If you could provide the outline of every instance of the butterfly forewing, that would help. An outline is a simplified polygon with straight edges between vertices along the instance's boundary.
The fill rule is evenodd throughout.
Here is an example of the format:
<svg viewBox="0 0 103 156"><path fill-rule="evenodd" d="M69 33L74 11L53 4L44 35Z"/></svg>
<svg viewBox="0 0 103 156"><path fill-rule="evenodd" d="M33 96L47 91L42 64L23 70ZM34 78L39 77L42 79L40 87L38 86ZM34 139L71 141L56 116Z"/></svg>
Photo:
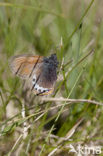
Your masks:
<svg viewBox="0 0 103 156"><path fill-rule="evenodd" d="M43 57L39 56L24 55L17 55L19 56L12 57L12 59L10 61L10 67L13 73L24 79L26 79L30 77L32 75L33 71L33 69L34 71L36 67L37 68L38 63L41 63L43 59Z"/></svg>

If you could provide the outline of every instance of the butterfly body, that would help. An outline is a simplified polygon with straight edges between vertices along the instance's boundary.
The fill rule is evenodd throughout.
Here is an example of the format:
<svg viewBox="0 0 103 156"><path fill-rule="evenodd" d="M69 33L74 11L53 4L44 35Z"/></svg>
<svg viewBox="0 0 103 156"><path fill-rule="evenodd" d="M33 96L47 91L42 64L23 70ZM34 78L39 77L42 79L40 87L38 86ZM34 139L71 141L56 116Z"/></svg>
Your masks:
<svg viewBox="0 0 103 156"><path fill-rule="evenodd" d="M30 82L30 87L31 91L35 91L37 95L47 95L52 93L54 89L54 85L56 81L57 77L57 71L58 63L57 59L56 54L52 54L51 56L47 58L48 57L37 56L27 55L23 55L15 56L11 59L10 63L10 67L12 71L15 75L17 75L23 79L28 79Z"/></svg>

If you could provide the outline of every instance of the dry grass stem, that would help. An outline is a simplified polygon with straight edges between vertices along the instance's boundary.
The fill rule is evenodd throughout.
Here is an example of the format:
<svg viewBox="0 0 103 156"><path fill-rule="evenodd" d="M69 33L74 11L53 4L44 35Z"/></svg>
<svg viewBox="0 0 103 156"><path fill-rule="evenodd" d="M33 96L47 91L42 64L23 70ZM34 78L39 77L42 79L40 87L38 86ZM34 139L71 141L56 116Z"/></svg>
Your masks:
<svg viewBox="0 0 103 156"><path fill-rule="evenodd" d="M61 98L42 98L42 101L50 101L54 102L52 101L57 102L66 102L77 103L81 102L95 104L95 105L99 105L103 106L103 103L93 100L83 99L71 99L65 98L59 97Z"/></svg>

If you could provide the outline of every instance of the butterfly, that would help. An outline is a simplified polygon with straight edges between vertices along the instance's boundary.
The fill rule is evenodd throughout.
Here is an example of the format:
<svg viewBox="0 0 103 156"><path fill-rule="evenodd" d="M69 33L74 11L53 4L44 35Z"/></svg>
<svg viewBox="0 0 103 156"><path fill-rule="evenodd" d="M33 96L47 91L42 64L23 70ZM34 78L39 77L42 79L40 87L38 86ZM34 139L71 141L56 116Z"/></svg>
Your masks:
<svg viewBox="0 0 103 156"><path fill-rule="evenodd" d="M20 55L14 56L10 59L10 63L9 64L12 72L16 75L23 79L29 80L30 83L29 88L32 92L33 90L36 95L41 95L41 96L45 95L49 95L49 94L53 93L55 83L57 79L57 73L58 63L59 65L56 54L52 54L50 57L36 56L32 55L28 55L24 54L25 55Z"/></svg>

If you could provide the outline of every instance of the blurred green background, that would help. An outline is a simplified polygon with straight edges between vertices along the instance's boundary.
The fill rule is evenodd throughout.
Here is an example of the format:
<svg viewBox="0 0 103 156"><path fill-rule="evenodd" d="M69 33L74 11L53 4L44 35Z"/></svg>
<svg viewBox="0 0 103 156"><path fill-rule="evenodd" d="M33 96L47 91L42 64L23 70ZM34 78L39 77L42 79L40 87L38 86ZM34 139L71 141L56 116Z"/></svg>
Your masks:
<svg viewBox="0 0 103 156"><path fill-rule="evenodd" d="M76 148L78 144L92 146L103 146L103 106L96 105L84 102L80 103L71 103L71 104L59 101L60 102L44 102L41 97L36 97L27 93L22 87L23 82L18 78L12 75L8 64L10 57L19 54L29 54L45 56L49 56L53 53L56 53L59 61L59 70L58 79L56 84L54 93L50 97L60 98L87 99L94 100L99 102L103 102L103 19L103 0L24 0L13 0L9 1L0 0L0 155L14 155L48 156L54 149L59 148L51 155L56 156L69 156L76 155L73 153L69 153L69 148L67 147L71 144ZM26 118L27 126L30 126L27 136L24 140L21 136L23 131L23 126L24 120L21 115L22 104L24 104L26 108ZM61 69L61 64L65 67ZM90 53L93 49L94 53ZM61 40L63 41L61 46ZM68 135L69 139L66 139Z"/></svg>

